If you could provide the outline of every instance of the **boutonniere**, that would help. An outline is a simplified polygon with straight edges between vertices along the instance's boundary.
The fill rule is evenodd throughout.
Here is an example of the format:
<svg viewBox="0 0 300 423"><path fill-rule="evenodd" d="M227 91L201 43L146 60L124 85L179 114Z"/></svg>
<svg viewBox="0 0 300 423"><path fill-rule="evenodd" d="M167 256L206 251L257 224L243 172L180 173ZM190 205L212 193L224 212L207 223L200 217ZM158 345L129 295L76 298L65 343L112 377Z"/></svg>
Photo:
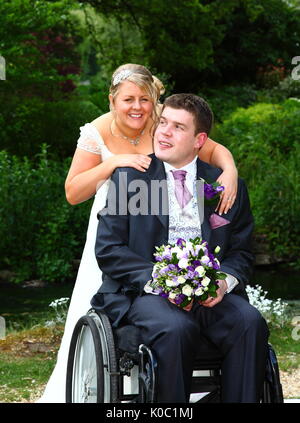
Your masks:
<svg viewBox="0 0 300 423"><path fill-rule="evenodd" d="M204 198L205 202L211 205L211 204L216 203L218 202L221 194L224 190L224 186L221 186L218 182L214 182L210 184L205 181L204 182Z"/></svg>

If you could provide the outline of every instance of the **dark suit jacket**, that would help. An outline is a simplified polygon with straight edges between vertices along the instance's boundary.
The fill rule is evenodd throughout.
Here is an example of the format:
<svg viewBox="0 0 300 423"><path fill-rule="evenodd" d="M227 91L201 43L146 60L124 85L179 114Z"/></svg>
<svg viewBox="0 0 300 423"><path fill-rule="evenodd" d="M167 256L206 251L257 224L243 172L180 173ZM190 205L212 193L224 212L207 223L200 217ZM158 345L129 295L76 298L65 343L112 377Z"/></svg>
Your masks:
<svg viewBox="0 0 300 423"><path fill-rule="evenodd" d="M144 173L140 172L133 168L118 168L112 176L107 201L107 208L98 214L99 222L95 250L96 255L99 266L103 273L103 282L98 293L115 293L121 291L126 294L138 295L143 293L144 286L151 277L153 268L155 247L168 243L168 214L164 212L163 207L168 207L167 195L161 197L160 203L161 209L157 214L151 216L150 185L152 180L163 181L167 180L163 163L151 154L152 161L148 171ZM237 198L232 208L225 217L232 223L212 230L209 221L209 217L214 211L215 206L205 206L204 213L204 220L201 226L202 238L208 242L211 252L218 244L221 248L218 258L221 264L221 270L234 276L239 280L239 284L233 292L245 296L245 285L248 281L252 270L253 258L251 250L251 237L253 229L253 219L250 208L247 190L243 181L239 178ZM197 159L197 179L202 178L208 182L214 182L222 171L215 168ZM143 196L144 214L133 215L128 209L131 203L135 203L139 196ZM135 180L139 180L140 184L150 188L136 194L138 190L129 191ZM162 203L164 198L167 204Z"/></svg>

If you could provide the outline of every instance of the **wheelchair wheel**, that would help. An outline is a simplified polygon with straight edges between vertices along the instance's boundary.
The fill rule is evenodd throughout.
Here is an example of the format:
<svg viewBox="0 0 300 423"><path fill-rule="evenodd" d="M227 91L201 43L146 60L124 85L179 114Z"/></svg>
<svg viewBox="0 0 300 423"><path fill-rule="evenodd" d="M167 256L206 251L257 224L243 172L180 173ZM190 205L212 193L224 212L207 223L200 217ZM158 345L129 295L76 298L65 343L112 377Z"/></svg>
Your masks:
<svg viewBox="0 0 300 423"><path fill-rule="evenodd" d="M266 373L263 390L262 399L262 403L283 403L284 401L283 395L282 386L280 382L280 376L278 363L276 355L274 349L270 343L268 346L268 356L266 369Z"/></svg>
<svg viewBox="0 0 300 423"><path fill-rule="evenodd" d="M66 402L77 403L106 403L117 402L118 394L118 388L117 367L114 341L109 320L105 315L98 315L92 311L85 316L81 317L75 326L71 341L67 367L66 396Z"/></svg>

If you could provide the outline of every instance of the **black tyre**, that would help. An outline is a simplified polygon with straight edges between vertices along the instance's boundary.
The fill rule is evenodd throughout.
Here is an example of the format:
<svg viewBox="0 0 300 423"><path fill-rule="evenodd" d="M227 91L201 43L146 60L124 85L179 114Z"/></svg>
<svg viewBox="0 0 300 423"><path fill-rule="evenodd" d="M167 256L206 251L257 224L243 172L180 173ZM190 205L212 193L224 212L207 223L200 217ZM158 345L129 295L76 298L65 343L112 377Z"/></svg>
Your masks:
<svg viewBox="0 0 300 423"><path fill-rule="evenodd" d="M115 349L113 336L109 320L106 316L102 314L98 316L95 312L91 311L85 316L81 317L75 326L71 341L70 346L67 368L66 395L66 402L75 403L104 403L117 402L118 394L118 382Z"/></svg>

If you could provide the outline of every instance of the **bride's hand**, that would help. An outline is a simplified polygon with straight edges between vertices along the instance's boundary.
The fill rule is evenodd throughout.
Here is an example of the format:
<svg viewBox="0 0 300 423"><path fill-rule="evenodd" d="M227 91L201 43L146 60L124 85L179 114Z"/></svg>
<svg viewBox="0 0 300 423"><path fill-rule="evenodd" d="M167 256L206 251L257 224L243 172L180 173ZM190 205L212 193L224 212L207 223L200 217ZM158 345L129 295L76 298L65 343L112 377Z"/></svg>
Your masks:
<svg viewBox="0 0 300 423"><path fill-rule="evenodd" d="M228 211L233 205L235 201L237 193L238 175L236 169L230 168L231 169L224 170L217 180L220 184L225 188L220 197L220 200L217 207L215 211L216 211L220 214L227 213Z"/></svg>
<svg viewBox="0 0 300 423"><path fill-rule="evenodd" d="M145 172L149 167L152 159L148 156L143 154L118 154L112 157L112 158L115 168L120 167L132 167L140 171Z"/></svg>

